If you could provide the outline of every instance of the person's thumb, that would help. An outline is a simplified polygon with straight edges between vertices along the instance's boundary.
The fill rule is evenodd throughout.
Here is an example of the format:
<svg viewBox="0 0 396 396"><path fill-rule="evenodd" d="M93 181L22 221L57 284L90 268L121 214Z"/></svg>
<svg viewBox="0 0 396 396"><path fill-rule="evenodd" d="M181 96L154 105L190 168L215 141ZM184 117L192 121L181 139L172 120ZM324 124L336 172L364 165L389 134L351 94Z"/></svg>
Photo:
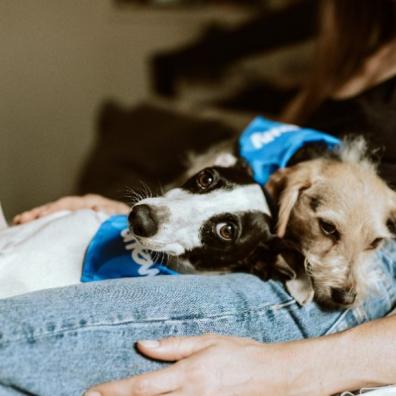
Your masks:
<svg viewBox="0 0 396 396"><path fill-rule="evenodd" d="M156 359L168 361L177 361L187 357L199 351L208 347L214 343L214 336L210 335L203 335L205 336L185 337L174 337L158 340L143 340L138 342L137 345L138 350L145 355Z"/></svg>

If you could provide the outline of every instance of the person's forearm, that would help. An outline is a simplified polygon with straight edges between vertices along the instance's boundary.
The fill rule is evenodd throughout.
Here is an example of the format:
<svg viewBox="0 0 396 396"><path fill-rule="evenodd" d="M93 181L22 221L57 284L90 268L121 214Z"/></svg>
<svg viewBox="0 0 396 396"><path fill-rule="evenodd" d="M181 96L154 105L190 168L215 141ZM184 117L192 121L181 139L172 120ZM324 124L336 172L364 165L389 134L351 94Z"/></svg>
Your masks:
<svg viewBox="0 0 396 396"><path fill-rule="evenodd" d="M323 395L329 395L346 390L352 390L370 386L377 386L391 384L396 382L396 316L367 323L350 330L329 336L285 344L285 351L288 355L288 362L290 374L290 388L295 390L298 395L308 394Z"/></svg>

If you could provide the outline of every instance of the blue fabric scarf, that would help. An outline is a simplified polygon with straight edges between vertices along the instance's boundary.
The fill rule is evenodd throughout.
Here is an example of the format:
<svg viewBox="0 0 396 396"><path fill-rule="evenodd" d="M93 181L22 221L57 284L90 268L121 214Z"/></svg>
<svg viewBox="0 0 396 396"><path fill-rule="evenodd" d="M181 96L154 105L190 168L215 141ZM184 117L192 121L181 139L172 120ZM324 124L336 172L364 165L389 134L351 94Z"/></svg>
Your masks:
<svg viewBox="0 0 396 396"><path fill-rule="evenodd" d="M160 263L154 261L151 253L141 247L129 232L127 215L116 215L103 222L88 247L84 260L81 281L85 282L126 277L134 277L164 275L174 275L176 273Z"/></svg>
<svg viewBox="0 0 396 396"><path fill-rule="evenodd" d="M289 161L297 151L307 144L318 143L325 144L329 150L333 150L336 146L340 144L340 140L330 135L311 129L305 128L301 128L295 125L277 122L260 117L256 117L247 127L240 137L239 144L240 156L246 160L252 170L255 181L261 185L265 184L273 173L280 168L286 167Z"/></svg>

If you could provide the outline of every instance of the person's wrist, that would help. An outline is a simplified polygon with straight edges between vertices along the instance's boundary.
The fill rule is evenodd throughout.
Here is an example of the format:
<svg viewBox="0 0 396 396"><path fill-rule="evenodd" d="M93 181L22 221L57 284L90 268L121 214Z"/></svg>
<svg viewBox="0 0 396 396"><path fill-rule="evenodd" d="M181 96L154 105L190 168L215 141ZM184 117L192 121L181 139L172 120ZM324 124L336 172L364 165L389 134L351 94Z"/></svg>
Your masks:
<svg viewBox="0 0 396 396"><path fill-rule="evenodd" d="M284 344L281 345L284 360L287 372L285 378L286 382L285 395L290 396L316 395L319 396L318 382L316 382L317 376L317 368L313 361L314 356L310 356L309 349L313 347L312 343L316 343L315 339L308 342L302 341L296 341Z"/></svg>
<svg viewBox="0 0 396 396"><path fill-rule="evenodd" d="M289 361L291 366L288 387L290 390L289 396L318 395L329 395L344 391L357 389L365 384L365 373L354 362L352 351L354 347L354 334L349 331L332 335L290 343Z"/></svg>
<svg viewBox="0 0 396 396"><path fill-rule="evenodd" d="M373 364L373 350L370 341L370 336L367 335L368 329L374 322L370 322L365 324L348 330L339 334L341 345L345 351L343 368L346 373L343 377L348 390L353 390L365 387L372 387L388 385L394 382L394 376L387 377L387 372L382 365ZM377 348L376 353L382 353Z"/></svg>
<svg viewBox="0 0 396 396"><path fill-rule="evenodd" d="M322 396L332 394L337 392L342 384L339 377L338 368L334 365L332 349L337 350L340 340L329 337L321 337L307 340L288 342L290 343L279 344L280 350L282 354L282 359L285 363L285 395L290 396L300 396L311 395Z"/></svg>
<svg viewBox="0 0 396 396"><path fill-rule="evenodd" d="M264 386L264 390L269 376L272 384L278 384L277 387L281 392L282 396L294 396L311 395L316 393L309 392L313 385L307 380L310 373L303 357L305 352L303 348L300 346L300 342L287 342L289 343L266 344L262 344L259 352L263 358L259 370L262 373L267 373L263 376ZM268 361L272 362L269 367Z"/></svg>

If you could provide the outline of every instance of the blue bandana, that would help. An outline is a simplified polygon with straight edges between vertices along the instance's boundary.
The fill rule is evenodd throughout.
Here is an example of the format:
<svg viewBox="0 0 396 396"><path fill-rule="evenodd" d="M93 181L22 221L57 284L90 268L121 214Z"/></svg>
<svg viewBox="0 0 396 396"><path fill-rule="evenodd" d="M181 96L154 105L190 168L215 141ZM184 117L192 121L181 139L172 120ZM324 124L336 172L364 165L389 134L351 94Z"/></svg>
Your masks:
<svg viewBox="0 0 396 396"><path fill-rule="evenodd" d="M240 155L248 164L252 170L255 181L261 185L265 184L273 173L280 168L284 168L295 153L305 145L313 143L324 143L331 150L336 146L340 144L340 140L332 136L312 129L302 128L295 125L277 122L260 117L256 117L248 126L242 134L239 140Z"/></svg>
<svg viewBox="0 0 396 396"><path fill-rule="evenodd" d="M154 261L149 251L143 249L129 233L127 216L123 215L111 217L101 225L88 247L84 260L81 281L83 282L126 277L134 277L164 275L175 275L176 273L160 263ZM262 185L266 183L270 175L278 169L285 167L292 156L307 143L324 143L331 149L340 144L339 140L329 135L310 129L302 128L292 125L277 122L258 117L253 120L242 134L239 140L241 157L245 159L251 168L256 182Z"/></svg>
<svg viewBox="0 0 396 396"><path fill-rule="evenodd" d="M126 215L118 215L111 217L102 224L89 245L84 260L81 282L85 282L126 277L134 277L164 275L173 275L177 273L159 263L154 261L149 251L143 249L131 235L128 229L128 220Z"/></svg>

